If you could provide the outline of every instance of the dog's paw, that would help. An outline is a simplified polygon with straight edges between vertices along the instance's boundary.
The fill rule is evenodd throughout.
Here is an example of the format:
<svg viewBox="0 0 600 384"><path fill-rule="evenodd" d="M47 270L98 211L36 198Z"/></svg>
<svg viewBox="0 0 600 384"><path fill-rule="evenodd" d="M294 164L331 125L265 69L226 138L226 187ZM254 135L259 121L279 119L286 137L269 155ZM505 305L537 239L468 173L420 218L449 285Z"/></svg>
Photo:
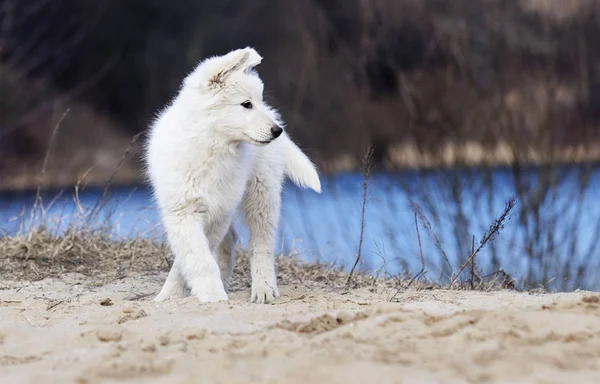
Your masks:
<svg viewBox="0 0 600 384"><path fill-rule="evenodd" d="M275 298L280 297L280 294L276 284L269 284L264 280L260 280L252 283L251 296L251 302L261 304L267 304L273 301Z"/></svg>
<svg viewBox="0 0 600 384"><path fill-rule="evenodd" d="M162 302L171 298L168 294L162 291L154 298L155 303L156 302Z"/></svg>
<svg viewBox="0 0 600 384"><path fill-rule="evenodd" d="M182 283L176 282L175 284L171 281L167 281L161 290L158 294L153 301L160 302L171 299L178 299L186 297L190 293L186 291L186 290Z"/></svg>
<svg viewBox="0 0 600 384"><path fill-rule="evenodd" d="M210 303L222 301L228 301L228 297L224 290L222 293L205 293L193 295L201 302L204 303Z"/></svg>
<svg viewBox="0 0 600 384"><path fill-rule="evenodd" d="M205 280L196 284L192 285L191 294L197 298L201 302L205 303L209 303L221 301L227 301L228 297L223 286L222 282L219 278L218 281L216 281L212 284Z"/></svg>

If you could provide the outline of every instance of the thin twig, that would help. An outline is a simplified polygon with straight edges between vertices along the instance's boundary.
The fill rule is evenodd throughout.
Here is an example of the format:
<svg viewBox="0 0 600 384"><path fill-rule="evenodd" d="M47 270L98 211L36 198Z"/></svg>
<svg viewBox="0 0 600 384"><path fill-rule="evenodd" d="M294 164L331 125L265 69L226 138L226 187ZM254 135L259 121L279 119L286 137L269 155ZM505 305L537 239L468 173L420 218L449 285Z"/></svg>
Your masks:
<svg viewBox="0 0 600 384"><path fill-rule="evenodd" d="M414 212L414 218L417 235L420 253L420 257L422 266L421 270L411 279L406 288L409 288L417 278L419 278L425 271L425 262L423 253L421 240L420 233L418 226L417 216L417 212Z"/></svg>
<svg viewBox="0 0 600 384"><path fill-rule="evenodd" d="M361 214L361 225L358 249L356 259L352 268L348 276L346 284L350 284L353 275L356 267L361 259L362 246L363 242L364 235L365 221L365 217L367 198L368 187L370 175L372 170L374 149L374 145L371 145L366 152L363 158L363 196Z"/></svg>
<svg viewBox="0 0 600 384"><path fill-rule="evenodd" d="M507 222L509 218L509 214L516 204L516 197L511 197L507 202L505 207L502 213L491 225L488 230L483 236L481 240L477 249L471 253L471 254L463 264L457 273L453 278L450 284L450 289L452 289L457 280L464 269L472 262L474 258L488 242L493 240L498 233L504 229Z"/></svg>
<svg viewBox="0 0 600 384"><path fill-rule="evenodd" d="M70 108L67 108L63 113L55 125L50 138L48 148L45 155L40 173L38 177L38 183L36 191L36 195L33 208L31 210L30 224L33 225L34 217L37 212L38 206L42 204L41 197L41 191L42 185L44 181L46 170L47 165L54 146L55 141L59 130L62 123L70 111Z"/></svg>
<svg viewBox="0 0 600 384"><path fill-rule="evenodd" d="M470 281L471 289L474 290L474 285L475 265L475 257L473 257L473 259L471 263L471 271L470 269L471 274ZM472 241L471 254L473 254L475 249L475 235L472 236Z"/></svg>
<svg viewBox="0 0 600 384"><path fill-rule="evenodd" d="M103 188L103 192L101 196L97 199L93 207L90 211L90 216L89 214L88 220L93 220L96 216L103 204L108 193L109 189L113 182L116 176L123 166L131 151L133 147L139 138L144 132L141 132L133 136L125 150L122 155L117 166L114 171L105 183Z"/></svg>
<svg viewBox="0 0 600 384"><path fill-rule="evenodd" d="M426 230L429 236L433 239L435 244L438 249L442 254L450 270L450 273L453 274L453 268L449 258L441 244L441 243L435 232L434 232L431 224L425 215L420 205L415 202L411 199L410 202L411 207L418 217L421 224Z"/></svg>

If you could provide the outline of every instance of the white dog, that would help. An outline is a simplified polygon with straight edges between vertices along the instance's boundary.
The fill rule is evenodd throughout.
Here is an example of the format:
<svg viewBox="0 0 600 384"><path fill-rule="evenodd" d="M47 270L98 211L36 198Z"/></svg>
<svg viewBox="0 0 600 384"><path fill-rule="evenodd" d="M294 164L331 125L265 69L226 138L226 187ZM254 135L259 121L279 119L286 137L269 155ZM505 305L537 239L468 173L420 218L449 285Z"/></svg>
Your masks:
<svg viewBox="0 0 600 384"><path fill-rule="evenodd" d="M146 152L147 171L160 209L169 244L175 256L173 266L156 301L185 296L189 291L202 302L228 300L226 292L233 268L236 236L231 223L239 208L249 230L250 240L252 289L251 302L267 303L279 296L274 263L275 236L279 218L282 183L286 174L295 184L321 192L321 187L317 171L312 163L285 133L278 112L263 102L263 83L253 68L263 59L252 47L233 51L223 56L209 58L200 63L185 79L177 96L159 115L150 129Z"/></svg>

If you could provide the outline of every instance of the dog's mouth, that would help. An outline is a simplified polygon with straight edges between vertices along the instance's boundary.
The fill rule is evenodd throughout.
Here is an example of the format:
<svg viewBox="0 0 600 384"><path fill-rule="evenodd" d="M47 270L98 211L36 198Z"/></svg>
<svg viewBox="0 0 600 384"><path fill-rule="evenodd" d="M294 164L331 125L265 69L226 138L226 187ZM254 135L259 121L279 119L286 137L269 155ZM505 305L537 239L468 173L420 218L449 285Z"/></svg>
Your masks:
<svg viewBox="0 0 600 384"><path fill-rule="evenodd" d="M272 142L275 139L265 140L258 140L251 138L250 139L251 143L255 144L256 145L262 145L260 146L266 145Z"/></svg>

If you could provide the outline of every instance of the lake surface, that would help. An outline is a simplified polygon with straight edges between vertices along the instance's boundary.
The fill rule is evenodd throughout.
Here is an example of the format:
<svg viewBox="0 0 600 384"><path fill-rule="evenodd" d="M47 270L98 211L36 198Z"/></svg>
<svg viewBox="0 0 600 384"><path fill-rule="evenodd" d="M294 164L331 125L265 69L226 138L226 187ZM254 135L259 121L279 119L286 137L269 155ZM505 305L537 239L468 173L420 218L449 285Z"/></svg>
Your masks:
<svg viewBox="0 0 600 384"><path fill-rule="evenodd" d="M481 238L494 220L503 210L507 198L518 196L518 203L501 233L478 254L477 263L482 275L501 269L528 286L547 281L550 288L565 290L577 288L600 289L600 276L596 272L600 263L600 249L596 248L599 234L600 206L600 172L571 167L548 173L534 169L516 173L508 168L491 171L472 170L459 172L442 170L426 172L376 173L369 179L364 225L361 268L375 273L416 273L421 269L420 248L426 260L427 278L434 280L447 280L451 269L455 271L470 253L474 236L476 249ZM360 237L363 194L363 178L361 174L349 173L323 178L323 194L299 189L288 183L284 188L277 251L285 254L294 253L308 261L332 262L348 269L356 258ZM112 188L106 201L100 204L93 225L108 225L116 237L148 236L160 238L162 234L158 215L147 188L133 186ZM30 209L35 200L35 191L0 194L0 217L4 235L12 235L25 230L31 224ZM46 220L53 231L61 232L71 223L81 221L72 190L42 192ZM78 202L85 210L96 205L103 191L100 187L79 192ZM419 219L420 249L411 199L418 204L431 226L430 232ZM247 231L237 222L243 243L247 243Z"/></svg>

